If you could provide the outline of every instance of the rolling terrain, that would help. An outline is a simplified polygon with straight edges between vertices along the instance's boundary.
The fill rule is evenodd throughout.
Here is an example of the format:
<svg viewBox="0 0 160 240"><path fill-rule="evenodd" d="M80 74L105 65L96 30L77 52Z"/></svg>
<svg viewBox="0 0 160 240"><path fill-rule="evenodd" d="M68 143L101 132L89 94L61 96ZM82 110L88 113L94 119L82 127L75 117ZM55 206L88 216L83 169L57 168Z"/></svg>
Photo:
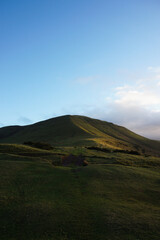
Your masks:
<svg viewBox="0 0 160 240"><path fill-rule="evenodd" d="M160 169L160 143L140 136L122 127L107 122L80 116L64 116L51 119L31 125L21 127L17 126L5 127L0 129L0 174L1 178L0 185L0 239L5 240L106 240L160 240ZM77 156L83 156L88 163L88 166L78 166L71 164L66 167L63 164L62 160L64 156L70 156L70 154ZM23 143L28 141L37 142L46 142L52 144L52 148L48 150L34 145L30 146Z"/></svg>
<svg viewBox="0 0 160 240"><path fill-rule="evenodd" d="M134 133L123 127L107 122L103 121L82 116L70 115L66 115L39 122L31 125L25 126L13 126L0 128L0 143L17 143L22 144L27 141L47 142L55 146L97 146L104 147L108 149L134 150L140 152L158 156L160 153L160 142L148 139Z"/></svg>

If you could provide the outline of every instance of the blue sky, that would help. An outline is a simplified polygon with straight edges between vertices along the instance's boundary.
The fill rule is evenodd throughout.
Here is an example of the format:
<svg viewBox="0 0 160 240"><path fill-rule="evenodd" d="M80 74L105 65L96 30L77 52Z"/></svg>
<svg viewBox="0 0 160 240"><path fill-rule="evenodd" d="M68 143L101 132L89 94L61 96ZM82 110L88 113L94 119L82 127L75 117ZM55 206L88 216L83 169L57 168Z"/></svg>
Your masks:
<svg viewBox="0 0 160 240"><path fill-rule="evenodd" d="M1 94L0 109L1 113L0 126L19 124L23 125L63 114L75 114L86 115L123 125L141 134L151 138L160 139L160 26L160 0L136 0L132 1L126 0L121 1L117 0L36 0L7 0L0 2L0 28L1 32L0 45L0 89Z"/></svg>

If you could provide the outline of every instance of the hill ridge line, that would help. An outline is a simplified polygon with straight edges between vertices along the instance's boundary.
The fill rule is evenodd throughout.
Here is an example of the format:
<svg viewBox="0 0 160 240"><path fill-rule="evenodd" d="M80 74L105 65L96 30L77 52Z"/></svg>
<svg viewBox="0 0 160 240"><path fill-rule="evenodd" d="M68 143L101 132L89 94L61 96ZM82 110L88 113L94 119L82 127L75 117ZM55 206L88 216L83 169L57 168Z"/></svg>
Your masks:
<svg viewBox="0 0 160 240"><path fill-rule="evenodd" d="M27 141L32 141L36 142L40 141L45 142L52 144L56 146L98 146L113 149L131 150L143 152L146 152L147 154L154 153L155 155L160 154L160 142L155 140L151 140L134 133L126 128L115 124L97 119L87 117L78 115L64 115L58 117L52 118L45 120L32 124L24 126L11 126L0 128L0 143L15 143L22 144Z"/></svg>

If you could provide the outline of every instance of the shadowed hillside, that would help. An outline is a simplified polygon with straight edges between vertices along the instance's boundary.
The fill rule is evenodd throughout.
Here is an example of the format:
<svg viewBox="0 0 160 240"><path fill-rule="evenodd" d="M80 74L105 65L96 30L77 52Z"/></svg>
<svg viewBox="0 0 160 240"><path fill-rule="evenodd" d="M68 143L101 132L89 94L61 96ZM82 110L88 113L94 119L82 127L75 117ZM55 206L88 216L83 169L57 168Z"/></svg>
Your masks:
<svg viewBox="0 0 160 240"><path fill-rule="evenodd" d="M160 222L159 216L160 210L159 202L160 188L160 176L159 172L160 166L160 158L147 154L155 155L159 155L159 142L149 140L134 133L122 127L107 122L80 116L65 116L51 119L23 127L17 126L5 127L0 129L0 174L1 178L0 185L0 235L2 240L26 240L30 239L35 240L97 240L101 239L108 240L160 240L159 228ZM50 150L45 149L50 143L51 145Z"/></svg>
<svg viewBox="0 0 160 240"><path fill-rule="evenodd" d="M66 115L39 122L31 125L23 126L13 126L0 128L0 143L22 143L26 141L38 141L47 142L55 146L95 146L104 147L108 149L131 150L135 150L143 154L145 153L150 154L156 155L160 155L160 142L156 141L150 140L134 133L123 127L107 122L103 121L82 116L70 115Z"/></svg>

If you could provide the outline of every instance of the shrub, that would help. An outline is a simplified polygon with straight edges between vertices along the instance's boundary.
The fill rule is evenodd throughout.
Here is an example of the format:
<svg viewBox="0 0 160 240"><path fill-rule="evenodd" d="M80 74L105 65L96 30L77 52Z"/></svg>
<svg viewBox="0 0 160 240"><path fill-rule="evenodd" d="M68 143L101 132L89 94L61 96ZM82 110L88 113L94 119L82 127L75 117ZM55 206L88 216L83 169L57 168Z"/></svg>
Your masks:
<svg viewBox="0 0 160 240"><path fill-rule="evenodd" d="M44 142L37 142L27 141L25 142L24 143L24 144L29 146L41 149L48 150L52 150L53 148L51 144Z"/></svg>
<svg viewBox="0 0 160 240"><path fill-rule="evenodd" d="M76 155L78 156L71 154L69 154L62 157L62 165L65 166L73 165L80 166L87 166L88 164L89 163L85 160L84 156L80 155Z"/></svg>
<svg viewBox="0 0 160 240"><path fill-rule="evenodd" d="M104 148L95 146L89 146L91 147L86 147L87 149L92 150L100 151L110 153L111 151L111 149Z"/></svg>

